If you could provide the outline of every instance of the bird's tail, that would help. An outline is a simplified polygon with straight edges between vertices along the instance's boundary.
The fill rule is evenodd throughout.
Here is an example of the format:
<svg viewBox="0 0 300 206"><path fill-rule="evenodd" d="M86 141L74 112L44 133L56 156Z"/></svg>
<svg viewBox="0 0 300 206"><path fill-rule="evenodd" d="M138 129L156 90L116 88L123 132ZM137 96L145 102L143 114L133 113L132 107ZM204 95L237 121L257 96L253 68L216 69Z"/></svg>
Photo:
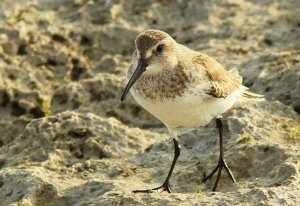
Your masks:
<svg viewBox="0 0 300 206"><path fill-rule="evenodd" d="M265 100L264 95L262 95L247 91L249 89L243 85L241 89L242 91L239 97L233 107L239 107L247 104L251 104L263 101Z"/></svg>
<svg viewBox="0 0 300 206"><path fill-rule="evenodd" d="M259 101L263 101L265 100L264 95L257 94L252 92L246 91L245 90L242 94L242 97L249 100Z"/></svg>

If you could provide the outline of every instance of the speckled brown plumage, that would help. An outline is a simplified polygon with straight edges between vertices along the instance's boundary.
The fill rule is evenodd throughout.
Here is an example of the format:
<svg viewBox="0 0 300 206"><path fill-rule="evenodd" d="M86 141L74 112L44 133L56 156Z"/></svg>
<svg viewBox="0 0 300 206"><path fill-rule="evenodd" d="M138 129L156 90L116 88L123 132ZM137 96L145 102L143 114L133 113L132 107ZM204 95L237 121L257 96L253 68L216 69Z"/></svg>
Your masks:
<svg viewBox="0 0 300 206"><path fill-rule="evenodd" d="M135 92L147 99L152 100L156 100L158 99L162 101L168 99L174 100L176 96L181 96L184 92L187 87L187 85L190 81L190 77L189 72L186 68L182 63L178 63L177 67L170 70L164 70L159 74L143 76L139 79L133 87L134 92Z"/></svg>

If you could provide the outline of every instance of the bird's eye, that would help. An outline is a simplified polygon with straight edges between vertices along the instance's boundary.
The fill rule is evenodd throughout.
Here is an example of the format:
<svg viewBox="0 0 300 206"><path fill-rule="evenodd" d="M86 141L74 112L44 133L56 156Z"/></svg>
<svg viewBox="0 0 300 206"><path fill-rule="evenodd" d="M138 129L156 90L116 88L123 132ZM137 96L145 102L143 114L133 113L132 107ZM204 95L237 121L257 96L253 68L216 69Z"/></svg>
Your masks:
<svg viewBox="0 0 300 206"><path fill-rule="evenodd" d="M164 47L164 46L165 45L161 44L157 46L156 51L160 53L163 51Z"/></svg>

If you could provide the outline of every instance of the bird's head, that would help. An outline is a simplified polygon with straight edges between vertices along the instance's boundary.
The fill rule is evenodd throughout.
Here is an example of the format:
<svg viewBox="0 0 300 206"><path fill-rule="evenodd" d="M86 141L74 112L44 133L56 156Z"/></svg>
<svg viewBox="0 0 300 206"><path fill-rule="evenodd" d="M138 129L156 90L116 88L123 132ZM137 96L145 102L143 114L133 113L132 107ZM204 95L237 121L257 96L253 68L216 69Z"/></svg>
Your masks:
<svg viewBox="0 0 300 206"><path fill-rule="evenodd" d="M125 89L120 100L123 101L130 89L139 78L144 72L144 75L154 75L158 73L162 72L163 69L170 69L174 67L177 63L176 52L176 43L174 39L166 33L162 31L158 30L146 30L138 35L135 41L136 51L136 56L138 60L138 64Z"/></svg>
<svg viewBox="0 0 300 206"><path fill-rule="evenodd" d="M175 53L175 47L176 43L174 39L164 32L159 30L146 30L137 36L135 41L137 56L138 59L148 65L146 68L145 75L150 74L160 73L162 69L171 68L177 64L177 61Z"/></svg>

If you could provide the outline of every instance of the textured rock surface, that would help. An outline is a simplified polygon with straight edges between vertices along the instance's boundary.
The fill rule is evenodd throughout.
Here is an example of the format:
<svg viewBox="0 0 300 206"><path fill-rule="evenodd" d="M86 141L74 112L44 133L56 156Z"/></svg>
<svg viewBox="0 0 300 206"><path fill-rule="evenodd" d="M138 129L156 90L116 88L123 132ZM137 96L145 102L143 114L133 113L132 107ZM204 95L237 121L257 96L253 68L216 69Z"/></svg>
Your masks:
<svg viewBox="0 0 300 206"><path fill-rule="evenodd" d="M0 7L0 188L0 205L56 205L259 205L300 205L300 200L300 41L300 5L298 0L282 1L262 0L167 1L83 0L2 0ZM265 95L268 101L255 105L251 105L228 112L225 116L225 156L238 182L233 185L224 172L217 193L210 192L215 179L201 183L202 177L213 169L218 160L218 139L214 122L205 127L189 132L181 137L182 152L171 181L174 194L132 194L133 189L145 189L159 186L165 178L173 157L173 145L163 125L144 110L130 97L121 103L119 99L125 85L125 75L134 46L135 35L148 28L163 29L179 42L214 57L228 68L237 66L244 79L244 84L254 91Z"/></svg>

